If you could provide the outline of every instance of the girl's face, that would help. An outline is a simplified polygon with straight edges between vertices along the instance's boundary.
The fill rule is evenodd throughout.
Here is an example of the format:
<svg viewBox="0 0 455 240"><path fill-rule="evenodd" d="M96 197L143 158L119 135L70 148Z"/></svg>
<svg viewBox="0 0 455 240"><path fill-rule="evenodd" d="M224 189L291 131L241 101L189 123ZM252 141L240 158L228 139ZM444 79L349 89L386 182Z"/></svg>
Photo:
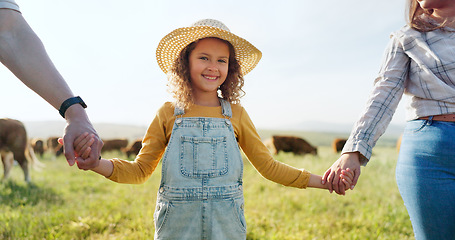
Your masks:
<svg viewBox="0 0 455 240"><path fill-rule="evenodd" d="M221 40L216 38L206 38L199 40L196 44L196 46L189 56L190 78L194 96L195 103L200 105L200 101L206 99L217 100L218 96L217 91L220 85L223 84L227 77L229 64L229 48L227 44Z"/></svg>
<svg viewBox="0 0 455 240"><path fill-rule="evenodd" d="M452 20L454 19L449 19L455 17L455 1L453 0L417 0L418 4L419 3L420 7L426 11L432 12L431 16L432 16L437 20L446 20L444 19Z"/></svg>

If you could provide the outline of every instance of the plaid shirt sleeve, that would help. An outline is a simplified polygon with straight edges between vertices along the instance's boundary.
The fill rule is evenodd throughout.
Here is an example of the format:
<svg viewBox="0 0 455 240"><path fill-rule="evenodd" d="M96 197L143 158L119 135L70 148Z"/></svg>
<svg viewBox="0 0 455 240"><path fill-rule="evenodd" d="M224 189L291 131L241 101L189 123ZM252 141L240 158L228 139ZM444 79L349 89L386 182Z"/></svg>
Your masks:
<svg viewBox="0 0 455 240"><path fill-rule="evenodd" d="M366 108L360 118L356 123L342 152L361 152L361 163L365 166L372 154L372 149L379 138L385 131L390 122L403 93L410 98L406 108L406 117L408 121L427 116L455 113L455 29L447 28L426 32L420 32L406 26L393 34L385 53L380 71L375 81L373 90L369 97Z"/></svg>
<svg viewBox="0 0 455 240"><path fill-rule="evenodd" d="M385 51L382 64L378 76L375 80L373 90L369 96L366 107L360 118L355 124L349 138L344 147L342 153L349 152L360 152L362 156L361 159L361 164L366 165L372 154L372 149L379 138L385 131L390 122L404 91L405 81L408 75L410 59L405 53L399 40L393 34L390 41Z"/></svg>

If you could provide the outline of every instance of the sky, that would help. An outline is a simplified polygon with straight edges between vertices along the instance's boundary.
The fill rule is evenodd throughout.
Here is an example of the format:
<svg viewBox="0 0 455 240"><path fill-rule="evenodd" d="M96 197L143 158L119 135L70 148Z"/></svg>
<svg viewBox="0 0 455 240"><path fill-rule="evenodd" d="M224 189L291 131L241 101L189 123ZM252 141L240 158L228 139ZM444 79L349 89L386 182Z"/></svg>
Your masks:
<svg viewBox="0 0 455 240"><path fill-rule="evenodd" d="M244 96L241 101L257 128L276 129L302 125L308 122L320 122L338 124L353 124L364 109L391 33L405 25L404 0L386 0L376 1L354 0L343 1L327 0L286 0L276 1L262 0L202 1L174 0L170 1L132 0L86 0L70 1L48 0L16 0L24 17L43 42L50 57L75 94L81 96L88 105L87 112L93 123L115 123L148 126L163 103L172 99L167 91L166 76L158 67L155 57L156 48L161 38L176 28L188 26L200 19L211 18L220 20L235 34L247 40L262 51L263 56L257 67L245 77ZM20 82L8 69L0 64L0 117L8 117L26 121L64 121L54 108ZM404 103L400 103L391 123L400 124L405 123Z"/></svg>

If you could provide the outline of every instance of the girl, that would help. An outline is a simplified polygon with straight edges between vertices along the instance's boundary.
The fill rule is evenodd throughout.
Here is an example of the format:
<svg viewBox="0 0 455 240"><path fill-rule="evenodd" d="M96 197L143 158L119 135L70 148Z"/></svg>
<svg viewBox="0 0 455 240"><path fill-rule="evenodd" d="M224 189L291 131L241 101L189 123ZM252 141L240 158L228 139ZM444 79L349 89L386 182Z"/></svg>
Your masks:
<svg viewBox="0 0 455 240"><path fill-rule="evenodd" d="M247 41L231 33L227 27L218 20L200 20L190 27L177 29L165 36L159 44L156 53L159 66L168 76L175 103L167 102L161 107L143 139L143 147L134 162L117 159L101 159L99 166L91 170L101 174L114 181L122 183L142 183L148 179L161 159L162 163L162 177L157 199L155 215L155 239L246 239L246 229L242 185L243 163L239 149L239 145L255 168L266 178L286 186L302 188L310 187L327 188L321 182L321 177L274 160L262 142L254 126L245 110L238 102L243 93L243 76L252 70L261 58L261 52ZM90 143L90 138L85 135L76 143L76 151L86 152ZM343 177L346 189L350 187L352 175L348 170Z"/></svg>
<svg viewBox="0 0 455 240"><path fill-rule="evenodd" d="M351 168L354 172L354 186L360 173L360 164L366 164L371 156L371 150L388 125L403 93L409 97L409 104L407 108L407 122L403 136L396 171L396 178L400 193L410 216L416 239L455 239L455 94L455 5L453 0L408 0L408 25L392 35L379 76L376 80L374 89L365 112L355 126L341 156L323 176L329 181L329 189L332 190L332 181L336 192L342 193L344 188L338 189L338 177L335 173L340 169Z"/></svg>

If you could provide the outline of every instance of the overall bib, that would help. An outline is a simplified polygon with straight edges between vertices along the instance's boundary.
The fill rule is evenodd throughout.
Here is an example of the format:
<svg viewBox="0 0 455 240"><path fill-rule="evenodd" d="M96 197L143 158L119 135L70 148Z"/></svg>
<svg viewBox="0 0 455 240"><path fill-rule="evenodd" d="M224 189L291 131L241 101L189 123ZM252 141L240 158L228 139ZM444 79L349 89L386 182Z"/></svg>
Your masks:
<svg viewBox="0 0 455 240"><path fill-rule="evenodd" d="M246 239L246 225L244 215L244 204L242 184L243 162L230 119L232 115L230 103L220 98L224 118L184 117L184 110L176 106L174 113L176 118L168 145L162 160L162 177L160 187L157 196L157 202L154 216L155 224L155 239L169 239L176 240L193 239L197 240L206 239L214 239L218 240L227 239L233 240L240 239Z"/></svg>

